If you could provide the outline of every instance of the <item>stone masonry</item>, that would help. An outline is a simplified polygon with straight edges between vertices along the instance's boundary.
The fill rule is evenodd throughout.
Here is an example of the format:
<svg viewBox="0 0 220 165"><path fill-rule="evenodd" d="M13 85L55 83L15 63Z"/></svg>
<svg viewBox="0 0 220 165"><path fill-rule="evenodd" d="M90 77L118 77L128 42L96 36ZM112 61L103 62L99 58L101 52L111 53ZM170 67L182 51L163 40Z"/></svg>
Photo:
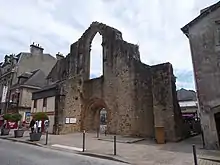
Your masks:
<svg viewBox="0 0 220 165"><path fill-rule="evenodd" d="M194 19L182 28L183 33L188 37L191 50L192 61L193 65L196 88L199 106L199 115L201 119L201 124L204 136L204 141L206 149L219 149L220 147L220 90L219 86L220 82L220 55L219 57L220 49L220 19L219 21L220 13L220 2L218 2L200 11L200 15Z"/></svg>
<svg viewBox="0 0 220 165"><path fill-rule="evenodd" d="M155 127L163 127L165 131L165 136L167 141L178 141L182 136L181 129L182 125L181 114L176 94L175 78L173 74L172 64L167 63L151 66L142 63L140 59L139 47L123 40L121 32L113 28L101 23L93 22L78 41L72 44L70 48L70 53L64 58L58 61L51 71L48 76L48 80L51 84L56 83L58 92L56 97L55 114L55 119L54 132L57 134L62 134L84 130L89 131L95 131L99 126L99 114L101 109L104 108L107 110L107 133L144 137L155 137ZM102 34L103 60L103 76L93 79L89 79L90 71L90 57L91 43L96 33ZM76 124L65 124L65 117L76 118Z"/></svg>

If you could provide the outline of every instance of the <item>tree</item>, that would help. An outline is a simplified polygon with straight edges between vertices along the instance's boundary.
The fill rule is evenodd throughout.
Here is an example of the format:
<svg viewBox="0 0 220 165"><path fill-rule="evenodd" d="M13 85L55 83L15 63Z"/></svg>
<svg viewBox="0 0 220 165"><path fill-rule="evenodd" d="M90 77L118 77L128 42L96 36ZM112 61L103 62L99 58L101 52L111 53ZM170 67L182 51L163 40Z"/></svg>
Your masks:
<svg viewBox="0 0 220 165"><path fill-rule="evenodd" d="M13 115L9 114L4 114L3 117L3 119L8 121L11 120L11 116Z"/></svg>
<svg viewBox="0 0 220 165"><path fill-rule="evenodd" d="M34 114L33 119L38 120L48 120L48 115L44 112L38 112Z"/></svg>
<svg viewBox="0 0 220 165"><path fill-rule="evenodd" d="M16 114L11 114L11 121L16 122L20 121L22 117L22 115L18 113L14 113Z"/></svg>

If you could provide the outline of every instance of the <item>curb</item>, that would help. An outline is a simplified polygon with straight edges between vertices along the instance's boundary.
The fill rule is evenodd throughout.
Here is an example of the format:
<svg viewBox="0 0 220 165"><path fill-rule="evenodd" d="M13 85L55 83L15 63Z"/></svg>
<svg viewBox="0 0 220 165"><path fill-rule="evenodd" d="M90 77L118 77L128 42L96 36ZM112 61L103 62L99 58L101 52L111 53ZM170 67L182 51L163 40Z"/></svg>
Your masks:
<svg viewBox="0 0 220 165"><path fill-rule="evenodd" d="M74 153L80 155L88 156L102 159L110 160L119 162L127 164L132 164L128 162L126 162L126 161L115 158L112 156L105 155L101 154L86 152L73 151L73 150L66 149L62 149L54 147L47 145L40 144L35 142L27 141L22 140L9 137L1 137L0 135L0 139L5 140L16 142L32 145L44 148L46 148L59 151L69 152Z"/></svg>
<svg viewBox="0 0 220 165"><path fill-rule="evenodd" d="M132 144L142 141L147 140L143 138L144 139L140 139L133 141L123 141L117 140L119 141L116 140L117 143L123 143ZM113 139L106 139L98 138L98 140L103 141L113 142Z"/></svg>
<svg viewBox="0 0 220 165"><path fill-rule="evenodd" d="M87 156L92 157L103 159L110 160L123 163L127 164L131 164L131 163L124 160L113 157L113 156L101 154L88 152L84 152L76 151L68 149L60 148L51 146L49 147L43 146L41 147L49 148L54 150L68 152L75 153L75 154Z"/></svg>
<svg viewBox="0 0 220 165"><path fill-rule="evenodd" d="M18 142L28 144L37 146L42 147L44 146L41 144L29 141L26 141L13 138L9 137L0 137L0 139L7 140L15 142Z"/></svg>
<svg viewBox="0 0 220 165"><path fill-rule="evenodd" d="M9 138L6 140L11 140L11 141L23 143L37 146L42 147L43 147L42 144L37 143L33 142L27 140L27 141L18 140L16 139Z"/></svg>
<svg viewBox="0 0 220 165"><path fill-rule="evenodd" d="M213 162L220 163L220 160L215 159L207 158L200 157L199 159L206 160Z"/></svg>
<svg viewBox="0 0 220 165"><path fill-rule="evenodd" d="M119 162L127 164L132 164L123 160L118 159L111 156L94 153L84 152L78 152L78 154L92 157L96 157L97 158L110 160Z"/></svg>

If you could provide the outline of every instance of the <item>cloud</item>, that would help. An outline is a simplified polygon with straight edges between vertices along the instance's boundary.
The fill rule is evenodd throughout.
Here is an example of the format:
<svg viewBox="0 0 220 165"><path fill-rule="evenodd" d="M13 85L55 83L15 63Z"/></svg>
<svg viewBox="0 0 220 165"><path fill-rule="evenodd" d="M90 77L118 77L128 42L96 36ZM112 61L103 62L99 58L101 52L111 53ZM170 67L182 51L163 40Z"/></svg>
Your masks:
<svg viewBox="0 0 220 165"><path fill-rule="evenodd" d="M70 45L77 40L91 23L93 21L99 21L114 27L123 32L123 38L129 42L140 45L141 61L150 65L153 64L168 62L172 63L175 71L175 75L178 77L177 82L177 87L194 88L192 72L192 65L188 40L180 30L180 28L197 16L200 9L217 2L217 0L186 0L182 1L170 0L140 0L136 1L130 0L89 0L85 1L75 0L74 1L68 0L64 1L60 0L37 0L33 1L27 0L18 1L10 0L0 0L0 45L0 57L2 60L6 53L18 53L22 51L29 51L29 43L36 42L44 47L46 52L54 55L58 52L68 54ZM94 51L98 54L94 58L92 72L94 74L99 74L101 67L98 46L94 46Z"/></svg>
<svg viewBox="0 0 220 165"><path fill-rule="evenodd" d="M174 70L175 74L176 72L177 77L176 81L177 89L184 88L190 89L194 89L195 87L194 80L193 82L194 76L193 78L193 73L194 72L190 71Z"/></svg>

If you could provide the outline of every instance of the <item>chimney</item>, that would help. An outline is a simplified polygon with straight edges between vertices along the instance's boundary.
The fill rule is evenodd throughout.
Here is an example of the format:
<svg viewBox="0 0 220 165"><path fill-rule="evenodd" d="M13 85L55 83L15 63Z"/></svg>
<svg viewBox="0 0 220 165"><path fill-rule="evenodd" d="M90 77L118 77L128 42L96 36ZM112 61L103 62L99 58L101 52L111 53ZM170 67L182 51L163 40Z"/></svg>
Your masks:
<svg viewBox="0 0 220 165"><path fill-rule="evenodd" d="M63 59L65 57L61 54L60 53L59 51L56 55L56 59L59 60Z"/></svg>
<svg viewBox="0 0 220 165"><path fill-rule="evenodd" d="M41 48L39 44L34 45L36 44L33 42L34 43L30 45L30 53L33 55L42 55L43 54L43 50L44 50L42 47Z"/></svg>

